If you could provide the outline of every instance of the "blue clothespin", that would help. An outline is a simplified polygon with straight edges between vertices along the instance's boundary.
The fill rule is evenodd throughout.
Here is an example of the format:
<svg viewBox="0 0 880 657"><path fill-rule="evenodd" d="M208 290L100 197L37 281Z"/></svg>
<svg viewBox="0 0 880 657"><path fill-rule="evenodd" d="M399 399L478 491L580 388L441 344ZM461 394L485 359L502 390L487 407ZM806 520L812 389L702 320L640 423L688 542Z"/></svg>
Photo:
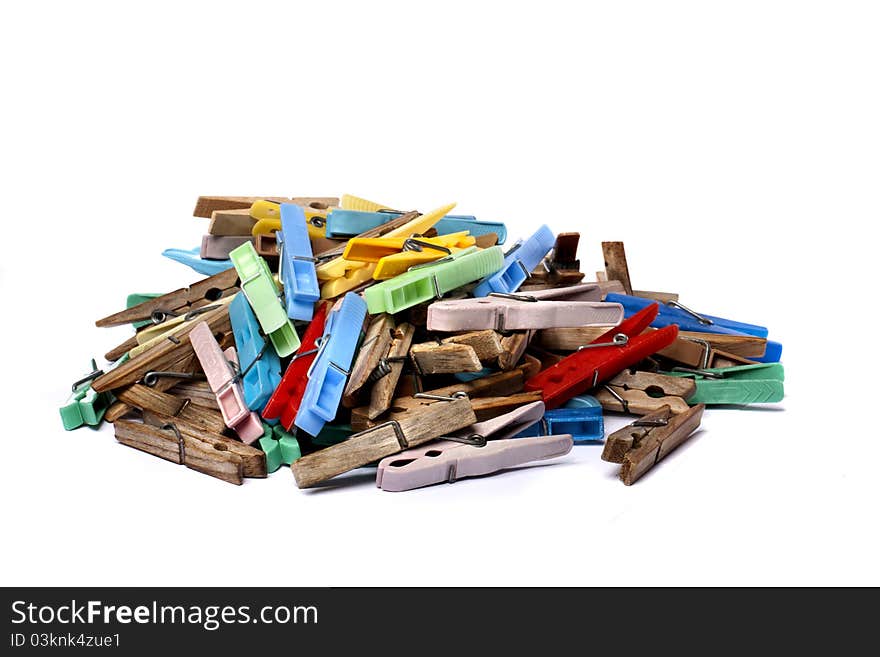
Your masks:
<svg viewBox="0 0 880 657"><path fill-rule="evenodd" d="M238 292L229 306L229 316L237 351L240 369L243 373L242 382L245 403L250 410L260 412L265 406L281 379L281 367L280 360L270 341L260 334L259 324L244 294Z"/></svg>
<svg viewBox="0 0 880 657"><path fill-rule="evenodd" d="M676 323L682 331L740 335L750 335L766 339L769 330L764 327L725 319L695 312L677 302L672 301L660 305L657 317L649 326L656 328L662 328ZM620 294L610 293L606 295L606 302L619 303L623 305L626 318L633 315L647 307L656 304L654 300Z"/></svg>
<svg viewBox="0 0 880 657"><path fill-rule="evenodd" d="M320 297L320 292L311 245L308 234L305 213L300 205L285 203L280 205L281 230L276 233L279 255L279 276L284 286L284 297L288 317L295 320L311 321L314 311L314 306Z"/></svg>
<svg viewBox="0 0 880 657"><path fill-rule="evenodd" d="M516 436L516 438L546 435L571 434L575 444L582 444L600 442L604 439L604 427L603 410L599 402L593 397L586 395L582 395L573 398L563 407L546 411L540 423L531 426Z"/></svg>
<svg viewBox="0 0 880 657"><path fill-rule="evenodd" d="M507 231L505 224L497 222L478 220L474 216L466 215L447 215L437 222L434 227L439 235L444 235L457 232L468 231L471 235L475 237L490 233L495 233L498 238L498 244L502 244L506 241Z"/></svg>
<svg viewBox="0 0 880 657"><path fill-rule="evenodd" d="M749 357L749 360L761 363L771 363L780 362L783 348L782 344L778 342L767 340L766 347L764 355L760 357Z"/></svg>
<svg viewBox="0 0 880 657"><path fill-rule="evenodd" d="M387 210L375 212L369 212L353 210L335 209L329 212L326 222L326 236L336 238L351 237L372 229L376 228L401 215L401 213ZM467 230L473 236L479 236L489 233L495 233L498 237L498 243L503 245L507 236L506 226L502 223L478 220L473 215L446 215L434 225L438 235L444 235Z"/></svg>
<svg viewBox="0 0 880 657"><path fill-rule="evenodd" d="M459 381L464 382L468 382L494 374L497 370L492 368L484 367L480 371L474 372L465 372L455 373L453 376Z"/></svg>
<svg viewBox="0 0 880 657"><path fill-rule="evenodd" d="M308 380L301 404L294 421L294 425L313 436L317 436L326 422L333 420L336 415L360 338L367 308L363 298L356 293L348 292L328 313L318 353L307 374Z"/></svg>
<svg viewBox="0 0 880 657"><path fill-rule="evenodd" d="M546 225L542 225L530 238L514 246L505 256L504 264L501 269L479 283L473 292L475 297L484 297L494 292L509 294L514 293L531 274L532 270L541 262L546 254L553 248L555 241L555 236Z"/></svg>
<svg viewBox="0 0 880 657"><path fill-rule="evenodd" d="M326 237L333 238L353 237L369 230L376 228L401 215L401 213L390 211L383 211L373 212L343 209L333 209L328 213L325 226Z"/></svg>
<svg viewBox="0 0 880 657"><path fill-rule="evenodd" d="M231 260L209 260L200 258L200 246L191 250L179 249L174 248L163 250L162 255L170 259L190 267L197 272L209 276L216 274L229 269L233 267Z"/></svg>

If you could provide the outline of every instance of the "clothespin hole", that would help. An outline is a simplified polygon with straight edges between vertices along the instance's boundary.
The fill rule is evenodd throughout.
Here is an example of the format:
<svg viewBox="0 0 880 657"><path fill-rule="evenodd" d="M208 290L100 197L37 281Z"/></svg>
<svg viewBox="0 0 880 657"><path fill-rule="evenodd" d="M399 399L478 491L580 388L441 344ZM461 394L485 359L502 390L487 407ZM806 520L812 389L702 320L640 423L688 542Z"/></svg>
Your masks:
<svg viewBox="0 0 880 657"><path fill-rule="evenodd" d="M213 447L214 447L215 450L223 452L227 451L228 449L227 445L226 445L222 443L214 443Z"/></svg>
<svg viewBox="0 0 880 657"><path fill-rule="evenodd" d="M665 396L663 389L658 386L653 385L649 386L645 389L646 394L650 397L655 398L661 398Z"/></svg>
<svg viewBox="0 0 880 657"><path fill-rule="evenodd" d="M427 452L426 451L425 456L430 457L436 457L441 455L443 451L437 450L431 450Z"/></svg>
<svg viewBox="0 0 880 657"><path fill-rule="evenodd" d="M329 208L330 207L326 204L321 202L316 201L312 201L314 202L309 203L309 207L314 209L321 210L325 210Z"/></svg>
<svg viewBox="0 0 880 657"><path fill-rule="evenodd" d="M222 297L223 291L218 288L210 288L204 293L204 298L209 301L217 301Z"/></svg>
<svg viewBox="0 0 880 657"><path fill-rule="evenodd" d="M399 459L401 460L396 460L390 463L390 467L403 467L413 462L416 459Z"/></svg>
<svg viewBox="0 0 880 657"><path fill-rule="evenodd" d="M405 412L406 410L407 409L398 406L394 406L389 409L391 413L396 413Z"/></svg>

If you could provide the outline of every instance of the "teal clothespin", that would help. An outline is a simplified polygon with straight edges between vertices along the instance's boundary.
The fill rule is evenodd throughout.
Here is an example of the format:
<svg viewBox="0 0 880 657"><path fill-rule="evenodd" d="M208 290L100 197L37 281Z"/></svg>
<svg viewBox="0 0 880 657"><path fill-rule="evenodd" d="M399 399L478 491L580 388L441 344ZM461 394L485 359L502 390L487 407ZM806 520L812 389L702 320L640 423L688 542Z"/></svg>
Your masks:
<svg viewBox="0 0 880 657"><path fill-rule="evenodd" d="M200 257L201 247L197 247L189 250L184 249L170 248L163 251L162 255L170 259L190 267L197 272L209 276L214 275L229 269L233 266L231 260L208 260Z"/></svg>
<svg viewBox="0 0 880 657"><path fill-rule="evenodd" d="M669 375L692 378L696 381L696 393L686 401L690 406L701 403L709 405L726 404L738 404L773 403L781 401L784 396L784 369L782 363L759 363L725 368L693 369L680 367L673 370Z"/></svg>
<svg viewBox="0 0 880 657"><path fill-rule="evenodd" d="M230 258L239 274L241 289L251 306L263 331L270 339L278 356L283 358L292 354L300 346L300 340L279 298L279 289L265 260L259 256L251 242L247 242L230 251Z"/></svg>
<svg viewBox="0 0 880 657"><path fill-rule="evenodd" d="M500 269L505 261L501 247L495 246L481 250L476 247L467 248L425 265L418 265L400 275L367 288L363 293L370 314L385 312L392 314L426 301L441 297L445 293L494 273Z"/></svg>
<svg viewBox="0 0 880 657"><path fill-rule="evenodd" d="M104 371L97 368L96 360L91 359L91 373L72 384L72 393L65 404L59 410L64 429L69 431L84 425L96 426L101 422L106 411L116 398L109 392L95 392L91 386L91 381L104 374ZM114 368L128 359L127 354L113 364Z"/></svg>
<svg viewBox="0 0 880 657"><path fill-rule="evenodd" d="M301 457L301 450L297 438L279 425L271 426L263 422L264 434L258 441L261 448L266 453L267 471L271 473L279 469L281 465L289 465Z"/></svg>
<svg viewBox="0 0 880 657"><path fill-rule="evenodd" d="M329 446L342 442L348 439L354 432L350 424L325 424L317 436L313 437L312 443L316 445Z"/></svg>

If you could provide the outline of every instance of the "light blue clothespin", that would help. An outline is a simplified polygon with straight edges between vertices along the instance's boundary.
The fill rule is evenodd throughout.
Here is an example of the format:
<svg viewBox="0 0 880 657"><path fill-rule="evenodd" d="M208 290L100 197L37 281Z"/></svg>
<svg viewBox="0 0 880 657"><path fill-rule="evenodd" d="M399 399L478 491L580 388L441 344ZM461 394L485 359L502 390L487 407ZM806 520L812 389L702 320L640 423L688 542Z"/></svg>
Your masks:
<svg viewBox="0 0 880 657"><path fill-rule="evenodd" d="M505 224L498 222L494 222L482 220L477 220L476 217L468 215L447 215L437 222L434 227L439 235L444 235L457 232L468 231L471 235L476 237L490 233L496 233L498 240L497 244L502 244L506 241L507 231Z"/></svg>
<svg viewBox="0 0 880 657"><path fill-rule="evenodd" d="M170 248L163 251L162 255L170 259L190 267L197 272L209 276L216 274L229 269L233 267L231 260L208 260L200 258L200 246L190 250Z"/></svg>
<svg viewBox="0 0 880 657"><path fill-rule="evenodd" d="M353 210L335 209L329 212L326 222L326 236L336 238L352 237L360 234L368 230L374 229L402 215L402 213L391 211L370 212ZM498 238L498 243L503 244L508 234L504 223L478 220L473 215L446 215L433 226L439 236L467 230L474 237L494 232Z"/></svg>
<svg viewBox="0 0 880 657"><path fill-rule="evenodd" d="M500 270L479 283L473 293L475 297L484 297L494 292L508 294L514 293L531 274L532 270L541 262L546 254L553 248L555 241L555 236L546 225L542 225L530 238L514 246L505 256L504 264Z"/></svg>
<svg viewBox="0 0 880 657"><path fill-rule="evenodd" d="M328 314L318 353L307 374L308 382L294 424L310 435L317 436L325 424L336 416L349 373L353 358L358 346L367 309L365 301L357 294L349 292L331 310Z"/></svg>
<svg viewBox="0 0 880 657"><path fill-rule="evenodd" d="M600 403L594 397L587 395L582 395L573 398L566 403L564 407L546 411L541 421L519 433L515 438L545 435L571 434L575 444L583 444L601 442L604 438L604 425L603 410Z"/></svg>
<svg viewBox="0 0 880 657"><path fill-rule="evenodd" d="M345 238L355 236L378 227L401 215L401 213L389 211L370 212L366 211L342 209L333 209L328 213L325 228L327 238Z"/></svg>
<svg viewBox="0 0 880 657"><path fill-rule="evenodd" d="M314 311L314 306L320 297L320 292L311 245L308 234L305 214L301 206L293 204L283 203L280 210L281 220L281 230L276 233L279 255L279 276L284 286L284 296L288 317L295 320L311 321Z"/></svg>
<svg viewBox="0 0 880 657"><path fill-rule="evenodd" d="M244 294L238 292L229 306L229 316L237 351L240 369L243 374L241 378L245 402L250 410L260 412L265 406L281 379L281 367L280 360L270 341L260 334L259 324Z"/></svg>

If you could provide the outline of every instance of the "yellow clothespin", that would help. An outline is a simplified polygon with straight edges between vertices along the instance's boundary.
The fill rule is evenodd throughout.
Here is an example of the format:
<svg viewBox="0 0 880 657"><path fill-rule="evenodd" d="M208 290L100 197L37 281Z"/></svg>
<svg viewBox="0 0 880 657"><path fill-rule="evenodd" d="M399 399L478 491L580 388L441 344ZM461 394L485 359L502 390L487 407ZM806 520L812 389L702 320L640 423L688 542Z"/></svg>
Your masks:
<svg viewBox="0 0 880 657"><path fill-rule="evenodd" d="M338 257L316 267L317 276L320 281L324 281L321 291L321 297L325 299L336 297L371 280L376 267L375 263L360 262L347 259L343 257ZM420 216L405 224L388 232L384 237L388 238L409 237L415 234L423 234L455 207L454 203Z"/></svg>
<svg viewBox="0 0 880 657"><path fill-rule="evenodd" d="M258 200L251 205L250 216L256 220L251 232L253 236L281 231L280 204L272 201L264 200ZM319 209L303 206L309 237L326 237L326 219L329 209Z"/></svg>
<svg viewBox="0 0 880 657"><path fill-rule="evenodd" d="M430 238L417 237L377 238L354 238L349 241L343 254L343 258L356 261L377 263L372 277L376 280L385 280L401 274L411 267L436 260L475 244L475 238L465 231Z"/></svg>
<svg viewBox="0 0 880 657"><path fill-rule="evenodd" d="M381 204L348 194L343 194L340 203L342 209L363 211L368 212L376 212L385 209L390 209L389 206Z"/></svg>

